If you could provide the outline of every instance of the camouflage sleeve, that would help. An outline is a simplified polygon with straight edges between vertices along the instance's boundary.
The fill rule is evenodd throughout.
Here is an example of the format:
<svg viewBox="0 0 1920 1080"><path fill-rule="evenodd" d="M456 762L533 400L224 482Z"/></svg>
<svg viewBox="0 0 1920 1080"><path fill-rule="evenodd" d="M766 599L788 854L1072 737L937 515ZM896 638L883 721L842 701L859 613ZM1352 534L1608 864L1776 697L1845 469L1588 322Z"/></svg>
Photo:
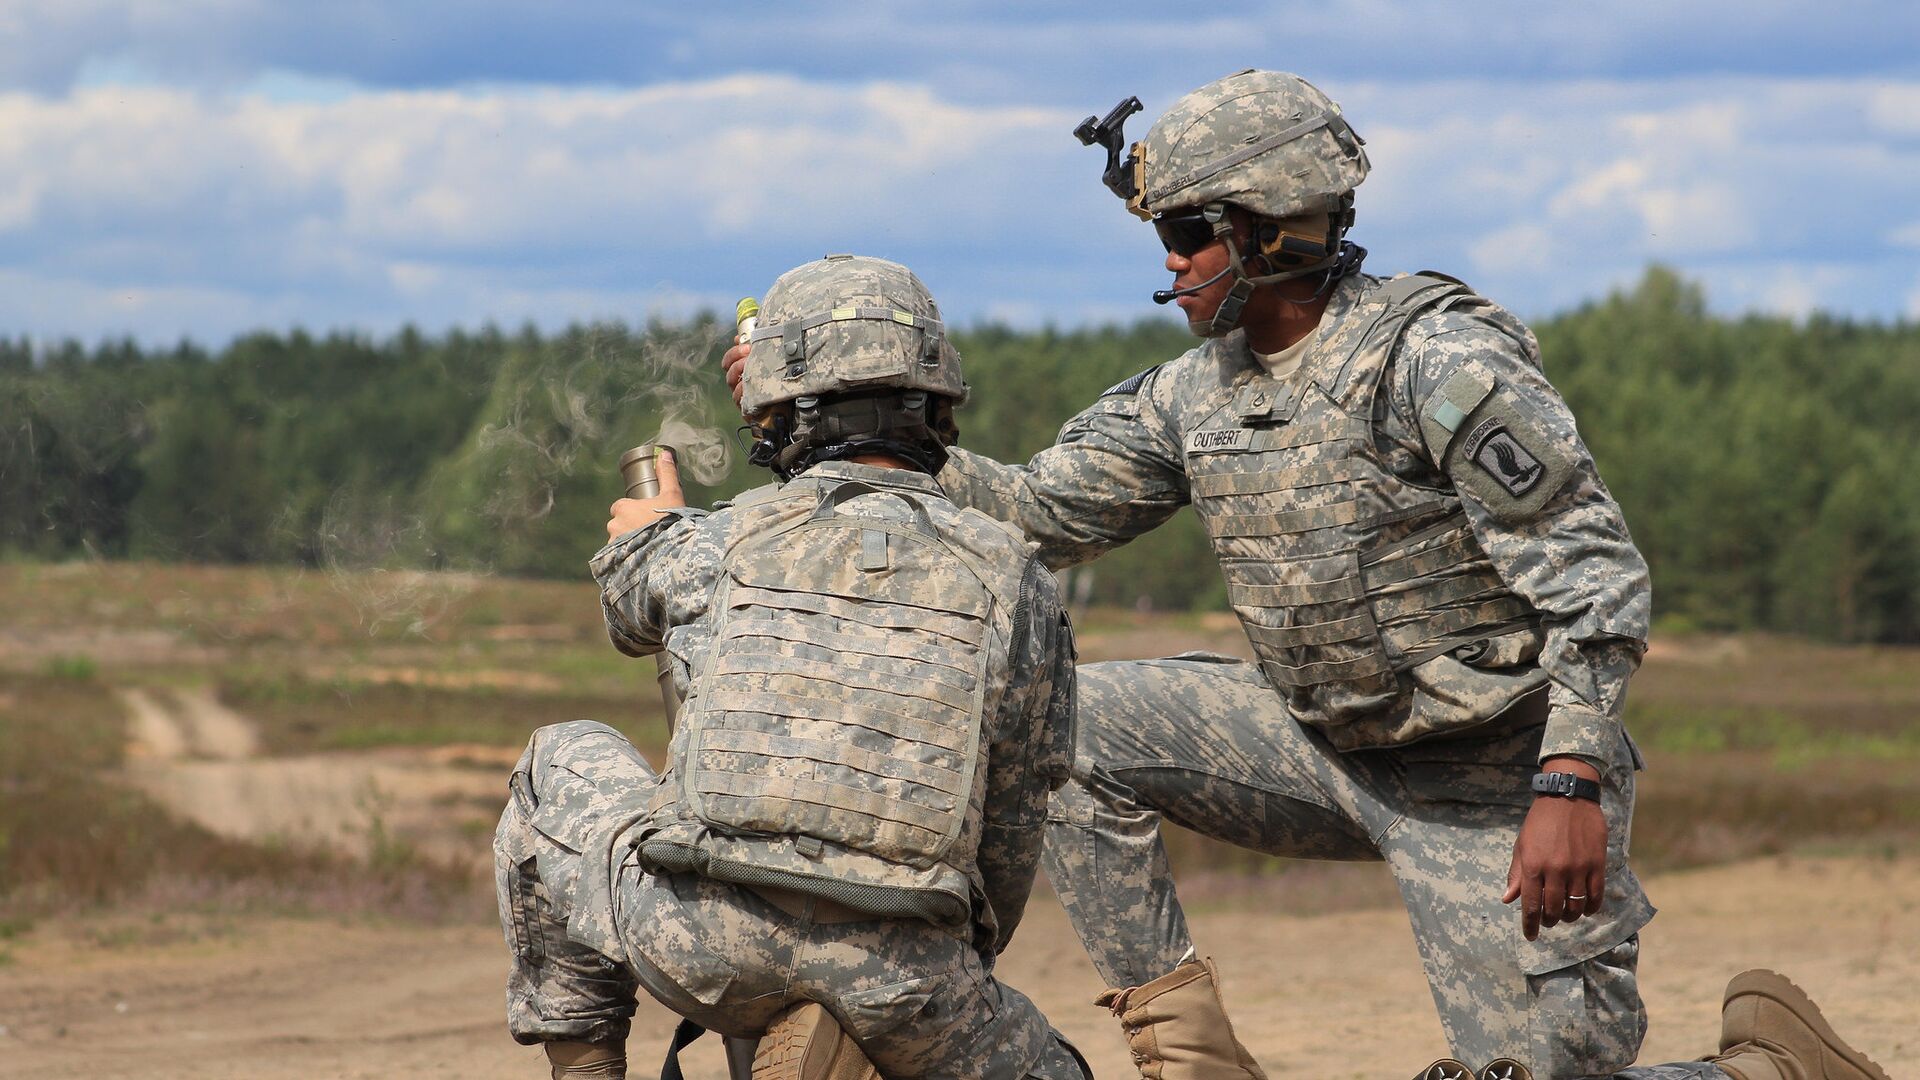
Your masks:
<svg viewBox="0 0 1920 1080"><path fill-rule="evenodd" d="M1049 567L1058 569L1086 562L1162 524L1189 500L1182 448L1164 399L1166 378L1154 379L1155 370L1114 387L1063 427L1055 443L1022 466L1005 464L956 448L938 479L951 500L1012 524L1041 546L1041 555Z"/></svg>
<svg viewBox="0 0 1920 1080"><path fill-rule="evenodd" d="M1508 586L1541 613L1546 637L1540 660L1551 679L1549 718L1541 756L1579 755L1603 767L1615 760L1625 685L1644 650L1652 604L1648 569L1576 428L1572 413L1539 368L1533 336L1516 322L1513 333L1466 314L1449 312L1424 321L1397 356L1382 434L1434 467L1456 489L1483 548Z"/></svg>
<svg viewBox="0 0 1920 1080"><path fill-rule="evenodd" d="M615 538L592 557L589 566L599 588L609 639L622 654L638 657L660 652L670 627L692 623L701 613L713 587L722 550L717 520L704 511L690 508L677 511L646 526Z"/></svg>
<svg viewBox="0 0 1920 1080"><path fill-rule="evenodd" d="M1053 577L1036 560L1029 569L1030 601L1024 628L1016 630L1010 685L990 745L983 827L977 861L997 929L991 952L996 955L1005 949L1021 919L1039 865L1048 798L1068 778L1073 750L1072 705L1074 677L1072 637Z"/></svg>

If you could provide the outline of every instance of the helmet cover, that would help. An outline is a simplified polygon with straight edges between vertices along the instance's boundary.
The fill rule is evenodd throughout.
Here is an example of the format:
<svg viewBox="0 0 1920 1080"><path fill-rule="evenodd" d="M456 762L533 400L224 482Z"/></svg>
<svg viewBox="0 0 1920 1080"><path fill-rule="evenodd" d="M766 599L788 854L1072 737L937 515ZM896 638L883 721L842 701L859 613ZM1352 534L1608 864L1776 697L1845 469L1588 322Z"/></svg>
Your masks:
<svg viewBox="0 0 1920 1080"><path fill-rule="evenodd" d="M740 409L750 417L798 398L888 388L923 391L962 403L969 391L961 376L959 357L948 338L935 301L917 276L900 264L872 257L831 255L783 273L767 291L742 375Z"/></svg>
<svg viewBox="0 0 1920 1080"><path fill-rule="evenodd" d="M1296 74L1249 69L1201 87L1178 100L1155 123L1133 150L1137 158L1134 195L1128 206L1143 217L1215 202L1230 203L1267 218L1285 218L1339 210L1342 199L1363 181L1370 166L1361 141L1329 97Z"/></svg>

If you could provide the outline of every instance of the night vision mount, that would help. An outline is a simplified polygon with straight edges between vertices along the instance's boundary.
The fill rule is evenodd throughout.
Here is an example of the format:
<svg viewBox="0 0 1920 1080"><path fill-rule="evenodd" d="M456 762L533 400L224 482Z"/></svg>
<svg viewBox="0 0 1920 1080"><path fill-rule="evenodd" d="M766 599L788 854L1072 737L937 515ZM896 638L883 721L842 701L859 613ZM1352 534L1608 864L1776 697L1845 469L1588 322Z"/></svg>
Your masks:
<svg viewBox="0 0 1920 1080"><path fill-rule="evenodd" d="M1090 146L1099 143L1107 150L1107 164L1102 176L1103 182L1114 194L1131 203L1139 194L1136 182L1136 153L1128 151L1123 130L1126 119L1144 108L1138 96L1130 96L1120 101L1102 120L1090 115L1074 129L1073 134L1083 145Z"/></svg>

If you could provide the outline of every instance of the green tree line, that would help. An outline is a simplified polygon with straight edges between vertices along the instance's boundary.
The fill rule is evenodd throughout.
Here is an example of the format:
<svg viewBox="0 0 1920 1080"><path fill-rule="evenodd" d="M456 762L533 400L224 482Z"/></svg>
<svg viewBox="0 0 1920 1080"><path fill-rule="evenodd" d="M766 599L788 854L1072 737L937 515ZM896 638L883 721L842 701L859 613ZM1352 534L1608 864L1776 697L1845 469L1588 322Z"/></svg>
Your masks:
<svg viewBox="0 0 1920 1080"><path fill-rule="evenodd" d="M381 341L355 334L254 333L215 353L187 342L170 349L0 340L0 552L18 558L90 557L308 565L343 570L424 567L577 578L602 538L607 504L620 493L615 461L626 447L663 435L689 460L691 501L710 502L766 480L746 462L717 364L729 328L705 317L687 324L576 326L558 334L405 330ZM1536 324L1550 377L1564 391L1653 571L1660 616L1705 629L1769 629L1845 641L1920 642L1920 326L1709 315L1700 287L1655 267L1632 289ZM1110 385L1191 346L1180 327L1145 321L1132 327L1028 332L988 326L957 335L974 398L959 415L963 445L1002 459L1021 459L1051 442L1060 424ZM1072 588L1095 602L1187 609L1221 608L1224 590L1191 513L1098 562Z"/></svg>

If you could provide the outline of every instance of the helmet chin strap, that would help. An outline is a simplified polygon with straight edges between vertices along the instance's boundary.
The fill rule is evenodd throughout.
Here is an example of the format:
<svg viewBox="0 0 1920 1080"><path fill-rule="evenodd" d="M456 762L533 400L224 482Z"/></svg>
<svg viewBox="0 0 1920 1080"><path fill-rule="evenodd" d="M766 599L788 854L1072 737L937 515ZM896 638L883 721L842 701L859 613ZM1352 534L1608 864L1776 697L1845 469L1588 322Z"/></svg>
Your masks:
<svg viewBox="0 0 1920 1080"><path fill-rule="evenodd" d="M1229 257L1227 271L1234 275L1234 282L1209 320L1204 323L1189 319L1189 328L1199 336L1210 338L1224 337L1238 327L1246 304L1257 288L1324 272L1325 277L1312 296L1302 300L1282 300L1298 306L1318 301L1340 278L1357 269L1365 253L1364 249L1341 239L1333 255L1307 266L1267 275L1249 275L1223 204L1209 204L1205 211L1208 220L1213 222L1215 235L1225 241Z"/></svg>
<svg viewBox="0 0 1920 1080"><path fill-rule="evenodd" d="M1246 304L1262 284L1277 284L1317 274L1322 276L1318 286L1306 300L1292 300L1282 297L1281 302L1297 307L1316 302L1344 277L1359 269L1359 261L1367 256L1367 249L1346 240L1340 240L1340 248L1331 256L1306 267L1295 267L1289 271L1251 275L1246 272L1246 261L1240 257L1240 248L1230 232L1227 237L1227 269L1233 270L1233 284L1204 325L1188 321L1187 327L1204 338L1223 338L1240 327L1240 315L1246 314Z"/></svg>

